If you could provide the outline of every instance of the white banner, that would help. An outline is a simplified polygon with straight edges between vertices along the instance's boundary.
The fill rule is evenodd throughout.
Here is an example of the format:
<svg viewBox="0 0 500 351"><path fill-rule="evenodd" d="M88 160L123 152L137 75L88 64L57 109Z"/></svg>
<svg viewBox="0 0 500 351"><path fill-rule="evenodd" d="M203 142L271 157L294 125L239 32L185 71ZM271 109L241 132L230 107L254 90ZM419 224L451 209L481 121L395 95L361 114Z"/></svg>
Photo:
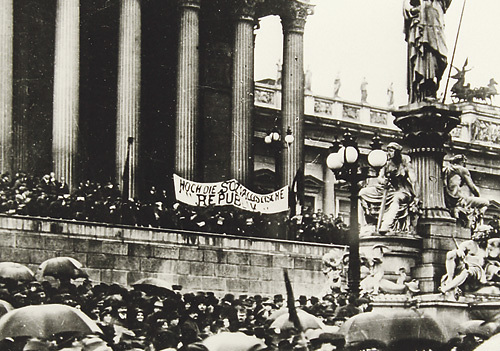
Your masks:
<svg viewBox="0 0 500 351"><path fill-rule="evenodd" d="M215 206L232 206L249 211L271 214L288 210L288 185L274 192L264 195L255 193L251 191L234 179L221 182L209 183L200 183L187 180L175 174L174 175L174 183L176 200L189 205L202 207Z"/></svg>

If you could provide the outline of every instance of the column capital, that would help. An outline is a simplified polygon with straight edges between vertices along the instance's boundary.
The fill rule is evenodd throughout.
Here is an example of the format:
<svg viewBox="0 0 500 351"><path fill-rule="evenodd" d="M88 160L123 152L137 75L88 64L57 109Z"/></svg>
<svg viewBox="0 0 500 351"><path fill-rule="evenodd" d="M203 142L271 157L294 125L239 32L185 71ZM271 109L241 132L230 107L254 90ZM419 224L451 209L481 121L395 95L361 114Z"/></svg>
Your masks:
<svg viewBox="0 0 500 351"><path fill-rule="evenodd" d="M264 0L234 0L234 5L233 12L235 16L238 20L246 20L254 22L256 21L256 11L258 5L264 2Z"/></svg>
<svg viewBox="0 0 500 351"><path fill-rule="evenodd" d="M201 0L178 0L178 3L180 7L185 7L198 9L200 8Z"/></svg>
<svg viewBox="0 0 500 351"><path fill-rule="evenodd" d="M308 15L312 15L314 12L314 5L312 5L308 2L301 0L291 0L285 5L281 14L280 15L284 32L294 32L303 33L306 21Z"/></svg>

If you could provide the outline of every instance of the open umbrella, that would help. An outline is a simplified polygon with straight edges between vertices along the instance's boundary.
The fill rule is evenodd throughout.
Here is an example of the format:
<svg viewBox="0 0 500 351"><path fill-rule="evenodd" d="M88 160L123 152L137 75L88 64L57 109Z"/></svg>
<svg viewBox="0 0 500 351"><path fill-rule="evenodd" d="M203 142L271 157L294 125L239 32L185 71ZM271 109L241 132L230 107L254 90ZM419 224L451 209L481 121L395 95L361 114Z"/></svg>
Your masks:
<svg viewBox="0 0 500 351"><path fill-rule="evenodd" d="M82 278L87 278L88 276L86 272L82 269L83 265L75 259L70 257L54 257L43 262L39 265L37 273L40 277L47 276L51 276L57 278L69 278L73 279Z"/></svg>
<svg viewBox="0 0 500 351"><path fill-rule="evenodd" d="M323 322L317 317L309 313L299 309L297 309L297 314L303 330L312 329L323 329L325 326ZM270 328L278 328L281 330L285 330L289 329L294 328L293 321L290 320L290 316L288 312L285 312L278 316L270 326Z"/></svg>
<svg viewBox="0 0 500 351"><path fill-rule="evenodd" d="M36 337L46 339L58 334L65 332L76 332L84 334L89 334L102 333L99 327L86 315L81 311L68 305L56 304L49 304L45 305L31 305L15 309L0 317L0 340L10 337L27 336Z"/></svg>
<svg viewBox="0 0 500 351"><path fill-rule="evenodd" d="M133 288L150 294L161 295L177 295L174 291L170 289L171 285L170 283L164 280L157 278L147 277L149 278L143 278L132 284Z"/></svg>
<svg viewBox="0 0 500 351"><path fill-rule="evenodd" d="M256 351L266 349L267 345L260 339L254 336L249 336L241 332L222 332L217 334L210 336L201 342L209 351Z"/></svg>
<svg viewBox="0 0 500 351"><path fill-rule="evenodd" d="M495 334L487 340L485 341L476 348L475 347L474 351L487 351L498 350L500 343L500 334Z"/></svg>
<svg viewBox="0 0 500 351"><path fill-rule="evenodd" d="M460 334L466 335L471 334L481 336L486 339L495 334L496 326L492 323L488 323L487 321L476 319L474 319L461 323L458 330Z"/></svg>
<svg viewBox="0 0 500 351"><path fill-rule="evenodd" d="M35 280L34 273L27 267L21 264L13 262L0 262L0 277L12 279L22 281L31 281Z"/></svg>
<svg viewBox="0 0 500 351"><path fill-rule="evenodd" d="M339 330L345 337L347 346L365 344L368 342L374 342L388 346L403 342L420 343L430 342L435 343L445 343L446 339L442 328L433 318L413 309L407 310L399 310L379 312L374 311L358 314L348 319Z"/></svg>

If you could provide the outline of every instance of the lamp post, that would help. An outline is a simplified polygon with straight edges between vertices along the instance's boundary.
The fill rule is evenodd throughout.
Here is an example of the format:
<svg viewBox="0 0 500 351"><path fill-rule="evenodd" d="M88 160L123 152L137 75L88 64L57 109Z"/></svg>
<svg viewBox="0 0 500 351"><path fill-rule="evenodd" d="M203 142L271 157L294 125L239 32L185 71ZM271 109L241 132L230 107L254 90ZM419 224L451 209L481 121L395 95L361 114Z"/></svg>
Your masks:
<svg viewBox="0 0 500 351"><path fill-rule="evenodd" d="M360 167L359 160L359 148L355 137L348 131L346 131L341 142L336 139L334 142L326 161L328 167L334 172L336 179L348 182L350 186L350 213L349 236L349 255L348 278L348 288L350 293L359 297L360 286L359 232L358 208L359 192L359 182L369 177L368 171L369 167ZM370 145L372 149L368 156L368 163L372 168L379 169L385 165L387 161L387 155L381 148L380 138L376 134Z"/></svg>
<svg viewBox="0 0 500 351"><path fill-rule="evenodd" d="M281 182L282 166L281 155L283 148L287 147L294 142L294 137L290 127L287 128L287 132L285 136L282 141L281 135L275 126L272 131L264 138L265 143L271 145L274 152L275 164L275 190L277 190L282 186Z"/></svg>

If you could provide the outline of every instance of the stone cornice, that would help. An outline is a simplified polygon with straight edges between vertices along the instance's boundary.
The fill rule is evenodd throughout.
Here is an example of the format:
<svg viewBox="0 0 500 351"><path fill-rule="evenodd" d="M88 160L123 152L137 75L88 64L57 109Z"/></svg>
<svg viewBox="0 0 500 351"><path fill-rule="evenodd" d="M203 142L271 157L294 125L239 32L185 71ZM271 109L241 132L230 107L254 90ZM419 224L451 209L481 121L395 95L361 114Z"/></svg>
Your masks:
<svg viewBox="0 0 500 351"><path fill-rule="evenodd" d="M307 2L299 0L291 0L284 4L280 15L282 22L284 32L294 32L303 33L307 17L308 16L313 14L314 10L314 6Z"/></svg>

